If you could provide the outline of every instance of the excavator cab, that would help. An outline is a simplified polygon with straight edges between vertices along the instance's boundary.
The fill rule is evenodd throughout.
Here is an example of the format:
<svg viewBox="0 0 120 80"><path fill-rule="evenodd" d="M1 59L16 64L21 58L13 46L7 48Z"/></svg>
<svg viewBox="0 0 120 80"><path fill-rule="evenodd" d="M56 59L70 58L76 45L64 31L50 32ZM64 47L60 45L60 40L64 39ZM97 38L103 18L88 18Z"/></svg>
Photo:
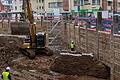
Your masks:
<svg viewBox="0 0 120 80"><path fill-rule="evenodd" d="M47 38L46 33L42 32L40 32L36 34L36 36L35 40L36 38L34 47L37 48L45 48L47 43L46 40ZM31 37L26 37L24 41L23 48L29 48L33 47L31 44L32 42L30 38Z"/></svg>
<svg viewBox="0 0 120 80"><path fill-rule="evenodd" d="M46 44L46 36L47 38L46 33L42 32L40 32L36 34L36 44L37 48L45 48Z"/></svg>

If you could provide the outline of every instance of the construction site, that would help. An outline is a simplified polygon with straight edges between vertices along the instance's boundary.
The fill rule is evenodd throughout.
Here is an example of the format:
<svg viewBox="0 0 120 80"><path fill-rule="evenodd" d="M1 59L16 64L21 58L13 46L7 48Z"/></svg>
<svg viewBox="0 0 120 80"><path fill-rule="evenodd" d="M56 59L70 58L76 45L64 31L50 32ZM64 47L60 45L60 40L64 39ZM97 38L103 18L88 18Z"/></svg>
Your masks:
<svg viewBox="0 0 120 80"><path fill-rule="evenodd" d="M100 55L100 57L102 60L103 61L99 61L96 56L97 56L95 50L98 50L94 48L92 48L96 46L95 43L96 38L92 38L95 40L91 42L86 44L86 40L90 37L86 37L86 34L85 29L80 28L80 33L81 37L77 36L79 35L77 32L78 30L74 32L74 28L73 24L69 24L64 25L63 21L51 20L53 21L47 21L43 20L45 21L43 25L42 24L43 27L39 26L41 25L41 22L39 20L36 24L36 28L37 32L40 31L45 31L49 33L49 43L48 45L49 51L52 55L49 56L41 52L40 52L36 54L34 59L32 59L28 56L22 53L21 48L23 44L24 38L25 40L25 35L22 35L24 33L28 31L29 32L28 30L23 30L25 29L24 26L20 26L24 24L24 25L27 23L21 22L11 22L9 27L9 25L8 22L1 22L1 26L0 44L0 56L1 62L0 60L1 65L0 68L0 72L4 71L4 68L8 66L11 68L10 72L13 80L110 80L110 67L103 63L104 58L106 59L108 58L103 57L106 55L101 54L102 56L102 59ZM69 45L71 39L70 38L70 34L73 41L73 39L75 39L76 47L75 52L71 52ZM23 31L21 35L12 35L13 34L20 34L18 33L12 33L11 25L14 27L14 26L18 26L18 28L22 31ZM105 39L101 41L104 49L101 49L105 51L105 47L104 46L109 43L106 43L105 45L106 39ZM90 29L90 35L87 35L94 37L95 31L91 31ZM104 36L108 36L108 34L101 33L101 37L103 34L103 38ZM81 40L79 42L77 38L81 38ZM91 37L88 41L92 40ZM92 45L92 47L88 47L91 45ZM109 54L111 53L107 53L105 54ZM86 46L87 44L87 48ZM94 54L95 52L95 56Z"/></svg>
<svg viewBox="0 0 120 80"><path fill-rule="evenodd" d="M100 22L101 18L100 17L102 16L98 16L96 24L97 24L96 28L93 28L95 29L89 27L90 25L88 21L87 20L85 25L76 25L75 20L66 17L60 20L48 20L43 17L42 16L40 20L34 20L32 14L31 8L28 0L23 0L25 1L23 7L24 11L21 18L19 19L14 20L6 19L7 20L3 19L0 21L0 70L1 76L5 68L9 66L10 68L10 72L12 80L120 80L120 59L119 48L120 40L119 33L115 34L113 33L114 28L109 32L104 31L99 28L101 24ZM71 41L74 41L75 45L75 50L71 52L70 45ZM115 21L114 27L115 26L117 26Z"/></svg>

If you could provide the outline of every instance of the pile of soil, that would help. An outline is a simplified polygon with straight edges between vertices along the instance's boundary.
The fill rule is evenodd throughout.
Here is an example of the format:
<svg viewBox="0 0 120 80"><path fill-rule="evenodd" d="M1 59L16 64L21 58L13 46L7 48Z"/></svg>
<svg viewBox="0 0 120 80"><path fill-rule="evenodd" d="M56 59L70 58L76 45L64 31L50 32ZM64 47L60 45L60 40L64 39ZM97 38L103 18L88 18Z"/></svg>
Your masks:
<svg viewBox="0 0 120 80"><path fill-rule="evenodd" d="M12 65L11 62L13 60L18 57L21 53L19 51L19 47L20 47L22 43L21 39L13 37L5 37L1 36L0 39L0 65L1 63L0 68L6 68L4 67Z"/></svg>
<svg viewBox="0 0 120 80"><path fill-rule="evenodd" d="M56 59L52 66L51 65L51 70L56 72L68 75L79 75L79 76L83 75L92 76L100 78L107 79L110 77L110 68L99 62L94 61L92 57L88 56L79 56L79 57L67 55L65 56L66 55L62 56L61 56L57 58Z"/></svg>

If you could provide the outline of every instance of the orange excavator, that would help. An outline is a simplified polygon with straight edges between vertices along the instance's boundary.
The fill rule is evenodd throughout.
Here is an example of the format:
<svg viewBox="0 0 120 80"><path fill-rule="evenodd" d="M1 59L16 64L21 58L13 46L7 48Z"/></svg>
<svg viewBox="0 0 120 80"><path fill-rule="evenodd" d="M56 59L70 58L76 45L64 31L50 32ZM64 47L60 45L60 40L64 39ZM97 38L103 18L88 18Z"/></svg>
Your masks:
<svg viewBox="0 0 120 80"><path fill-rule="evenodd" d="M36 34L36 23L35 23L32 11L30 0L23 0L23 15L25 15L21 17L24 17L29 22L30 26L30 35L28 35L24 41L23 46L20 50L20 51L28 56L30 57L28 58L34 59L35 58L35 54L38 53L44 52L44 53L48 55L52 55L51 51L50 53L48 47L47 48L48 44L47 46L48 43L48 34L44 32L37 32Z"/></svg>

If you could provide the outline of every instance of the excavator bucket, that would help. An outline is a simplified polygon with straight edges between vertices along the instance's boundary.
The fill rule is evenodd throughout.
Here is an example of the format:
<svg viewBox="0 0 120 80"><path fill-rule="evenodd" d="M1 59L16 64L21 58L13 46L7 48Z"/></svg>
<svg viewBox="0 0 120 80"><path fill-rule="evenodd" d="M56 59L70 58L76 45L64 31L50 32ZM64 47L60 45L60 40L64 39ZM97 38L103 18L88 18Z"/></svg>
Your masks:
<svg viewBox="0 0 120 80"><path fill-rule="evenodd" d="M26 22L11 22L10 24L11 30L11 34L14 35L30 35L30 24Z"/></svg>

